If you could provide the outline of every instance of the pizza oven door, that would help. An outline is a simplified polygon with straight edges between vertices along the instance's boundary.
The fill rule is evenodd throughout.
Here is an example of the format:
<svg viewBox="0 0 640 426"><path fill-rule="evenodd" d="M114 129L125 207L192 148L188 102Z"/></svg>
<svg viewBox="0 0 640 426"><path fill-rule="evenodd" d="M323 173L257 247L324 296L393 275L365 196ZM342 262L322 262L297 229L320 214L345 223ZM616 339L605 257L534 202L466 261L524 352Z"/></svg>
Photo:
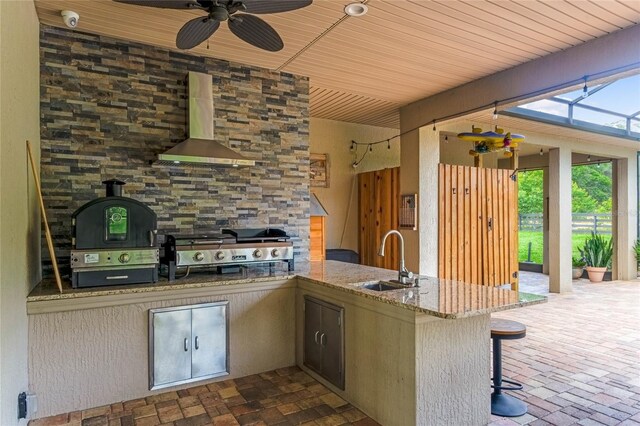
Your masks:
<svg viewBox="0 0 640 426"><path fill-rule="evenodd" d="M152 247L156 246L157 228L157 218L155 213L145 205L131 198L114 196L98 198L86 204L73 214L74 239L72 243L75 249L94 249Z"/></svg>

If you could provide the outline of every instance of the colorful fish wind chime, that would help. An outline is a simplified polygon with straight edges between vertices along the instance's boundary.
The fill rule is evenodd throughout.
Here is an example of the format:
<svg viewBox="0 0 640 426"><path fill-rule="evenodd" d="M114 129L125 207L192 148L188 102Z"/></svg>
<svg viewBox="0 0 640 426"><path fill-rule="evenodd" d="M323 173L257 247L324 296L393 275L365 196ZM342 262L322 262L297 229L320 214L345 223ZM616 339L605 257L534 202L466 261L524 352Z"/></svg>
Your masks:
<svg viewBox="0 0 640 426"><path fill-rule="evenodd" d="M472 126L472 132L459 133L457 137L462 140L466 141L470 141L474 143L474 148L468 153L475 157L491 152L504 151L504 156L508 158L512 157L519 144L524 142L525 136L518 134L513 134L509 132L505 134L503 129L496 127L494 131L488 131L483 133L481 128Z"/></svg>

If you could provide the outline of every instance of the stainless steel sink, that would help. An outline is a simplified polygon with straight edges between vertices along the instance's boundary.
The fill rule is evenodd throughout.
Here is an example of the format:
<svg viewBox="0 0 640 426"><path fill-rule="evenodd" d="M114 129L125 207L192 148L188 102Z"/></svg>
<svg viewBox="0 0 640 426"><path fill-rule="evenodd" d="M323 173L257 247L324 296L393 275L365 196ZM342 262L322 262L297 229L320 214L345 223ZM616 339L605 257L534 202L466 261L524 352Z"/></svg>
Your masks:
<svg viewBox="0 0 640 426"><path fill-rule="evenodd" d="M395 283L384 281L380 281L378 282L366 283L360 286L361 288L375 291L387 291L403 289L408 287L399 283Z"/></svg>

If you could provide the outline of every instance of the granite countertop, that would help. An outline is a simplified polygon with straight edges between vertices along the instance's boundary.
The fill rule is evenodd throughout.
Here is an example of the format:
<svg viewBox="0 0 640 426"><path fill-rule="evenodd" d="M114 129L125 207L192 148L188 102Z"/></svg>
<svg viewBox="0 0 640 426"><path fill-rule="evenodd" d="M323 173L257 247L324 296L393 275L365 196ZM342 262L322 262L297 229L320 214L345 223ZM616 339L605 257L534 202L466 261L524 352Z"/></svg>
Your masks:
<svg viewBox="0 0 640 426"><path fill-rule="evenodd" d="M547 297L524 293L517 293L511 290L474 285L428 277L420 277L418 287L378 292L361 288L364 284L382 281L387 281L397 278L397 272L378 268L335 261L323 262L298 262L294 271L289 272L283 264L271 268L254 266L243 268L237 273L219 275L208 273L193 273L188 277L170 283L165 277L156 283L76 289L73 289L68 281L63 282L63 292L59 293L53 280L47 279L36 286L27 298L27 302L36 302L124 294L134 294L175 290L256 283L297 278L304 281L412 310L416 312L443 318L461 318L546 302Z"/></svg>
<svg viewBox="0 0 640 426"><path fill-rule="evenodd" d="M448 319L461 318L522 307L547 302L547 296L518 292L507 289L483 286L430 277L419 277L419 287L405 288L386 291L375 291L362 288L364 284L397 279L397 272L383 269L332 261L311 262L308 271L298 273L298 278L320 285L337 289L412 310L417 312Z"/></svg>

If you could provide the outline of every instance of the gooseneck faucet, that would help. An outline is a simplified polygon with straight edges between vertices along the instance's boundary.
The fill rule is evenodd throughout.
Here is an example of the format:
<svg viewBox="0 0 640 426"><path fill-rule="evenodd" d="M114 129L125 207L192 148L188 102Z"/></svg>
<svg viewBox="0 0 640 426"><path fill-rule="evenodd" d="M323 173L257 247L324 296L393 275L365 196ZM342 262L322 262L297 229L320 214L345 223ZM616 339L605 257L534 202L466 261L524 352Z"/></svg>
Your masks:
<svg viewBox="0 0 640 426"><path fill-rule="evenodd" d="M384 257L384 252L386 240L389 235L393 234L397 235L400 241L400 256L398 268L398 282L405 284L412 284L413 273L409 272L405 267L404 252L404 240L402 235L399 231L395 230L390 230L383 236L381 244L378 253L379 256Z"/></svg>

